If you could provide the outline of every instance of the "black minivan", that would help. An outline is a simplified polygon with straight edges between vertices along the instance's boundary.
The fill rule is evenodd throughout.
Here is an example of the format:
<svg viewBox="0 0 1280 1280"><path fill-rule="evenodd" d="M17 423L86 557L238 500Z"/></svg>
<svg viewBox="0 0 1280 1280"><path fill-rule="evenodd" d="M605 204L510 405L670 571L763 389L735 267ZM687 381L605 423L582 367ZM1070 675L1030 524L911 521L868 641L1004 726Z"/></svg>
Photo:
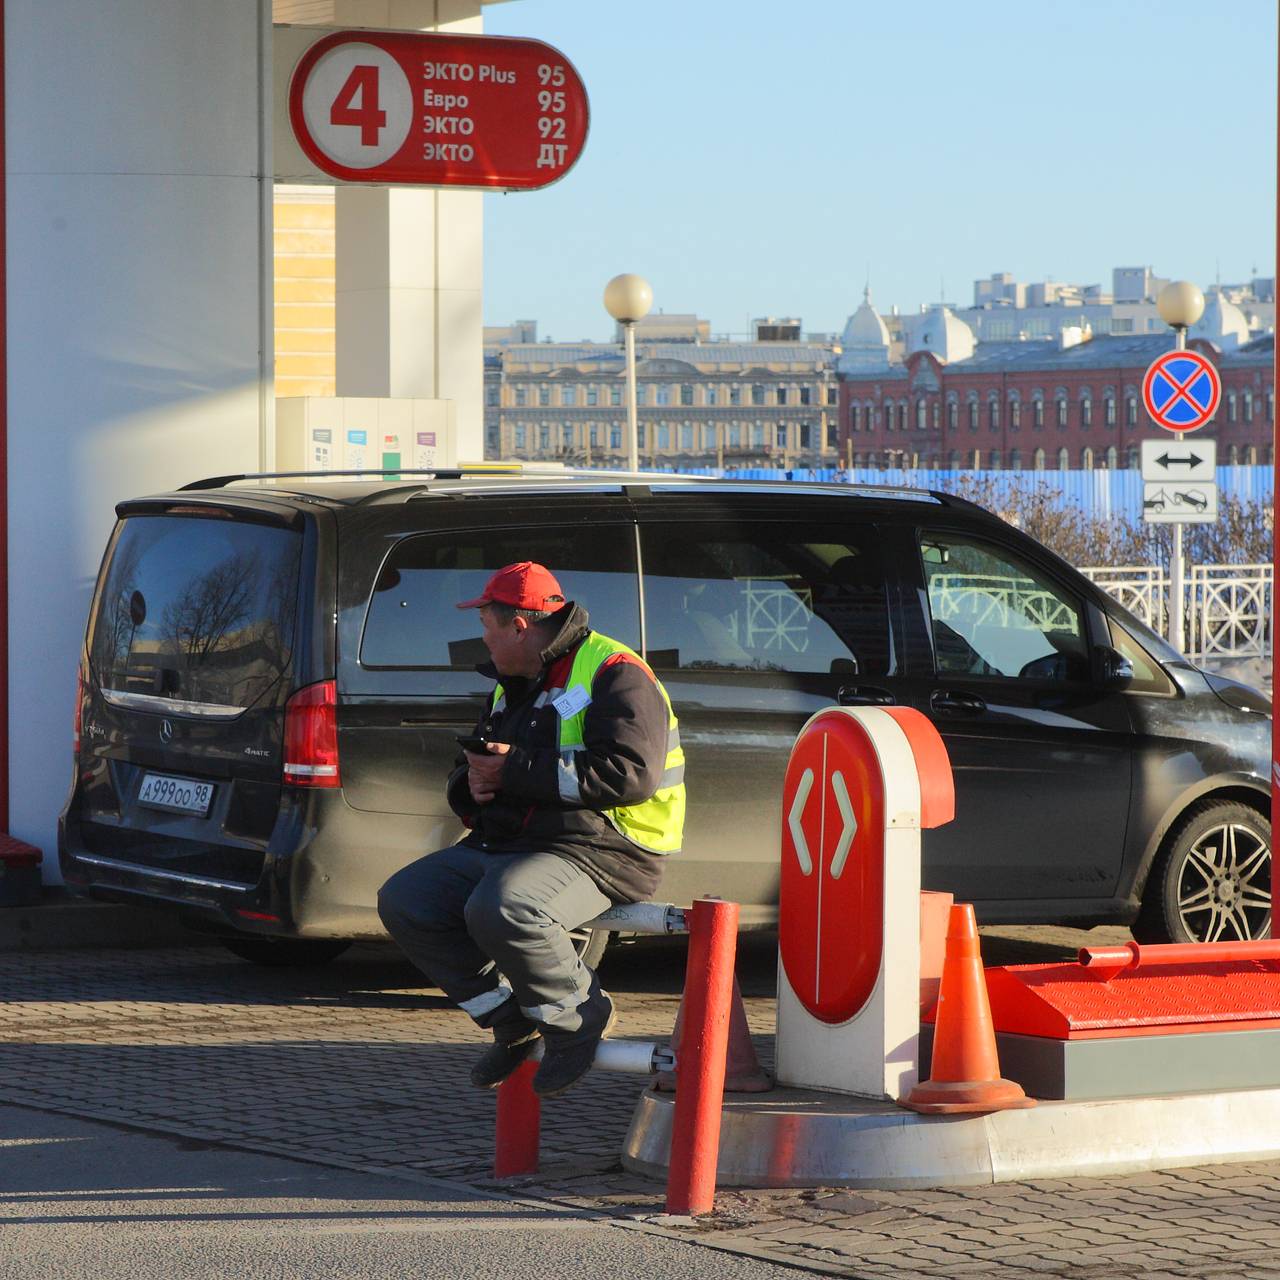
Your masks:
<svg viewBox="0 0 1280 1280"><path fill-rule="evenodd" d="M58 829L61 865L67 884L96 896L161 904L220 934L237 954L271 964L327 959L353 940L385 937L375 907L377 888L400 866L455 839L460 829L444 800L443 781L489 690L474 613L456 611L499 565L523 558L547 563L600 630L639 649L662 678L679 715L690 804L684 851L670 861L661 896L677 902L712 893L741 901L747 927L776 920L782 775L795 734L812 712L833 703L913 705L941 730L956 776L956 821L924 835L924 883L974 903L982 922L1130 922L1144 939L1200 940L1266 936L1270 922L1269 703L1255 690L1195 669L1121 606L1049 551L974 504L942 494L894 488L481 468L421 475L219 477L120 505L95 592L80 668L74 780Z"/></svg>

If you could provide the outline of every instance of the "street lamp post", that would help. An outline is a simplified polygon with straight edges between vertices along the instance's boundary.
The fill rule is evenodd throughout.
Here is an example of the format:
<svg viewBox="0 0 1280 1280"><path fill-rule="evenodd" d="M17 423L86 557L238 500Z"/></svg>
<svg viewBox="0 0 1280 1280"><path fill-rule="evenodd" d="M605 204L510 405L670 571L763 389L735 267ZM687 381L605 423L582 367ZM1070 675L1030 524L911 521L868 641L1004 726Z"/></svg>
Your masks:
<svg viewBox="0 0 1280 1280"><path fill-rule="evenodd" d="M653 299L652 288L644 278L632 273L623 273L610 280L604 289L604 305L611 316L623 326L627 388L628 446L628 466L631 471L639 470L638 451L638 419L635 362L634 325L651 310Z"/></svg>
<svg viewBox="0 0 1280 1280"><path fill-rule="evenodd" d="M1157 299L1157 309L1162 319L1175 331L1175 350L1186 350L1186 330L1201 318L1205 305L1204 296L1199 287L1189 281L1174 281L1162 289ZM1169 641L1179 653L1183 652L1184 638L1184 589L1183 526L1180 521L1172 525L1172 543L1170 564Z"/></svg>

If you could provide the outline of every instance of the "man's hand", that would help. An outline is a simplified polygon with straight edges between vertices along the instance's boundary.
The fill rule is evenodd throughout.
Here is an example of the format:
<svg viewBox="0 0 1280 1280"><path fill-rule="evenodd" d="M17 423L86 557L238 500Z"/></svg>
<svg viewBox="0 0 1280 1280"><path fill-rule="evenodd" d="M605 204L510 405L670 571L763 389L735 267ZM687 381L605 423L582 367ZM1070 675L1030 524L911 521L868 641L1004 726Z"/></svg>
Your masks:
<svg viewBox="0 0 1280 1280"><path fill-rule="evenodd" d="M473 799L479 804L487 803L495 798L500 788L500 781L504 762L502 757L512 749L508 743L487 742L485 753L464 752L468 767L468 784Z"/></svg>

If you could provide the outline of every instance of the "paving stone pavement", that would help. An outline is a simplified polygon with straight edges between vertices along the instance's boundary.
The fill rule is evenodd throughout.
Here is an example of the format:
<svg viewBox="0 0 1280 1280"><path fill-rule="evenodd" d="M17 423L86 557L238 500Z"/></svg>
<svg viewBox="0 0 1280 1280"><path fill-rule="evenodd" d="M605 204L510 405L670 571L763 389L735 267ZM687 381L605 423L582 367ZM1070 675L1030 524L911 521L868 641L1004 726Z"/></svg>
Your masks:
<svg viewBox="0 0 1280 1280"><path fill-rule="evenodd" d="M715 1214L684 1225L661 1218L663 1187L622 1171L617 1156L641 1084L633 1077L594 1074L568 1097L543 1104L543 1170L535 1177L495 1183L490 1176L494 1097L468 1086L465 1076L480 1040L470 1022L385 950L362 948L323 970L267 970L244 964L216 948L0 954L0 1100L352 1168L442 1177L608 1215L632 1224L819 1273L865 1277L949 1277L983 1273L1009 1280L1037 1277L1104 1280L1280 1275L1280 1162L1185 1169L1167 1173L927 1191L721 1191ZM625 1035L648 1040L668 1035L678 1006L680 951L647 943L610 956L602 975L619 1000ZM766 1064L772 1047L772 946L747 947L741 969L749 1021ZM1008 931L1006 959L1039 958L1044 950Z"/></svg>

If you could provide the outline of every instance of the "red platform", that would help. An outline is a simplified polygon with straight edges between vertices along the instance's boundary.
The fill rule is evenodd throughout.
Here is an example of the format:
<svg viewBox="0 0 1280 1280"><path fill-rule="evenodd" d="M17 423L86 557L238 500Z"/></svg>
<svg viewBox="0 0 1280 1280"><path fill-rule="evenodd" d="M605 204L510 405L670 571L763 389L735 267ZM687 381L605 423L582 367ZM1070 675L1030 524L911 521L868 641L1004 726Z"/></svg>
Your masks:
<svg viewBox="0 0 1280 1280"><path fill-rule="evenodd" d="M1109 1037L1280 1028L1280 959L1219 961L1211 964L1185 964L1121 972L1104 981L1079 964L1025 965L987 968L986 975L996 1032L1069 1040Z"/></svg>

